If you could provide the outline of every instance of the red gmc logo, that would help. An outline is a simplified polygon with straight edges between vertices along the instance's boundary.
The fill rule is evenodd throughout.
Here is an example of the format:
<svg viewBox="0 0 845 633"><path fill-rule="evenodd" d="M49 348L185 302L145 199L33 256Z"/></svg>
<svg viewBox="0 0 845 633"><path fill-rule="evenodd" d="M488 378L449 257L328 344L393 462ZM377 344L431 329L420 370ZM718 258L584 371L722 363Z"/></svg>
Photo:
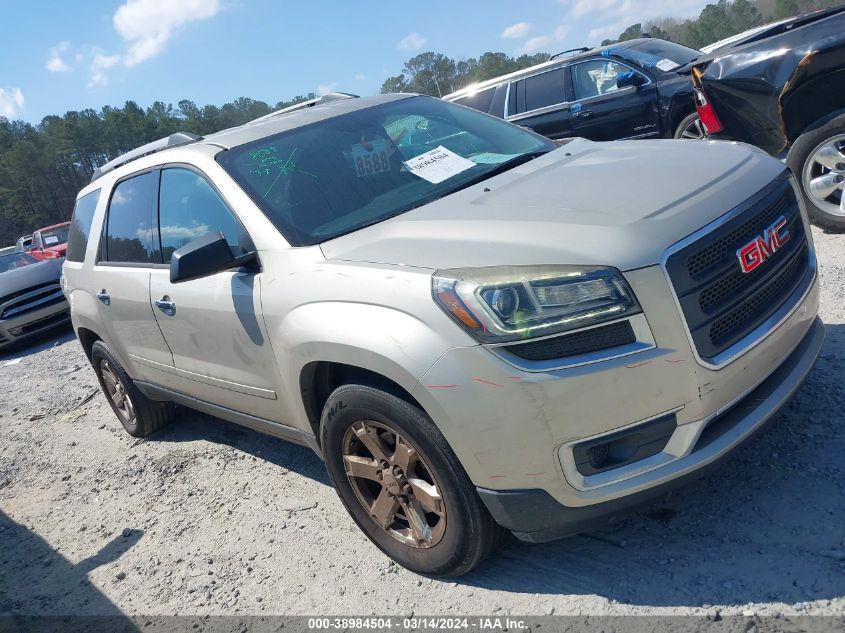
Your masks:
<svg viewBox="0 0 845 633"><path fill-rule="evenodd" d="M737 254L743 273L749 273L756 269L768 258L790 240L791 234L785 228L787 221L784 216L780 216L771 226L764 230L763 234L753 239L738 250Z"/></svg>

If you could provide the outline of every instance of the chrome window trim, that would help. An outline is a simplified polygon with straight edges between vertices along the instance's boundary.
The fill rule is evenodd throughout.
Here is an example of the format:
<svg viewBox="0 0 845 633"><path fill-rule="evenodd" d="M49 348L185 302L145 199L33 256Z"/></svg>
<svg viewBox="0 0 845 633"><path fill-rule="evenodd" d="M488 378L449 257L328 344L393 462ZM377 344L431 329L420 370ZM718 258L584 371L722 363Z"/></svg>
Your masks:
<svg viewBox="0 0 845 633"><path fill-rule="evenodd" d="M482 345L512 367L530 373L537 373L574 368L615 359L655 349L656 344L645 315L642 312L631 316L604 322L574 330L518 341ZM506 348L522 344L534 343L549 339L576 334L623 321L630 321L636 339L633 343L579 355L542 361L527 360L509 352Z"/></svg>
<svg viewBox="0 0 845 633"><path fill-rule="evenodd" d="M701 357L698 352L677 294L667 268L668 259L675 253L745 212L769 193L770 187L765 188L727 213L678 242L669 247L661 256L660 265L682 322L692 353L698 364L710 370L718 370L733 362L760 344L785 321L789 319L804 301L814 285L818 273L816 255L809 223L802 196L792 176L788 175L789 184L793 188L799 208L799 213L804 226L808 250L808 267L812 275L805 288L798 287L770 317L740 340L719 354L710 362Z"/></svg>

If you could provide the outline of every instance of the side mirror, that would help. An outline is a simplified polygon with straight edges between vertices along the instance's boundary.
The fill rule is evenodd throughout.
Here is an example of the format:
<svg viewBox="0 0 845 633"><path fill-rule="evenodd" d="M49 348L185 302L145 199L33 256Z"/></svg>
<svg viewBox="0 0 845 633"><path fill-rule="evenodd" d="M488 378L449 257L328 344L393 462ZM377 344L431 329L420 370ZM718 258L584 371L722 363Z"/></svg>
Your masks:
<svg viewBox="0 0 845 633"><path fill-rule="evenodd" d="M620 73L617 75L616 82L617 88L622 89L628 87L640 88L639 87L646 83L646 78L639 73L632 71Z"/></svg>
<svg viewBox="0 0 845 633"><path fill-rule="evenodd" d="M254 264L258 260L254 251L236 258L232 254L231 250L222 232L209 232L174 251L170 265L170 283L176 283L204 277L218 272L236 267Z"/></svg>

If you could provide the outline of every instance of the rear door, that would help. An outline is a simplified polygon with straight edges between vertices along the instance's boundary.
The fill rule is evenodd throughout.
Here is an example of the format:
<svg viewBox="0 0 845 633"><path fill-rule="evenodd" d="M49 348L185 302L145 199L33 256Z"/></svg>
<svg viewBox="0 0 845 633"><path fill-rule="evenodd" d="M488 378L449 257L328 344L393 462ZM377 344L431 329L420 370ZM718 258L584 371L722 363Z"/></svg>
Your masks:
<svg viewBox="0 0 845 633"><path fill-rule="evenodd" d="M133 378L159 383L166 382L168 369L173 363L172 355L154 316L150 302L150 277L154 264L161 260L153 248L151 228L158 184L158 170L152 170L120 180L114 188L108 204L99 252L93 275L88 277L95 286L88 289L97 299L101 318L109 337L110 347L130 365Z"/></svg>
<svg viewBox="0 0 845 633"><path fill-rule="evenodd" d="M573 135L599 141L633 138L645 138L659 135L659 125L656 84L650 78L626 65L608 58L597 58L577 62L568 67L569 77L572 87L573 101L570 107ZM619 74L633 72L643 77L646 83L638 88L634 87L617 88L616 82Z"/></svg>
<svg viewBox="0 0 845 633"><path fill-rule="evenodd" d="M250 237L220 194L203 174L188 167L170 166L162 169L159 196L158 231L163 264L152 273L151 294L155 317L173 354L176 380L171 384L179 391L208 402L263 418L278 421L277 387L280 379L261 310L260 270L233 269L189 281L170 283L169 262L176 249L209 232L222 232L236 256L254 250Z"/></svg>
<svg viewBox="0 0 845 633"><path fill-rule="evenodd" d="M528 128L551 139L557 139L572 136L570 105L565 82L566 76L564 67L559 67L510 83L507 113L507 120L511 122Z"/></svg>

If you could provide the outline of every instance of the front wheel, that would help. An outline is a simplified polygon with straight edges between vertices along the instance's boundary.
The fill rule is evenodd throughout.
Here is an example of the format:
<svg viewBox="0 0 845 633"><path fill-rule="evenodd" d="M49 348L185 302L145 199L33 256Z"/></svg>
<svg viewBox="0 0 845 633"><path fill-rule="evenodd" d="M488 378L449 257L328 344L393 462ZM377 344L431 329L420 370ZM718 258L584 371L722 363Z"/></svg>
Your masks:
<svg viewBox="0 0 845 633"><path fill-rule="evenodd" d="M799 181L811 221L816 225L832 232L845 232L845 113L832 119L825 124L804 133L796 140L787 157L787 163Z"/></svg>
<svg viewBox="0 0 845 633"><path fill-rule="evenodd" d="M487 511L468 477L442 435L423 411L395 396L364 385L344 385L333 391L324 408L321 423L322 449L330 475L341 500L357 524L376 546L402 566L419 573L443 576L460 576L479 565L498 543L503 532Z"/></svg>

